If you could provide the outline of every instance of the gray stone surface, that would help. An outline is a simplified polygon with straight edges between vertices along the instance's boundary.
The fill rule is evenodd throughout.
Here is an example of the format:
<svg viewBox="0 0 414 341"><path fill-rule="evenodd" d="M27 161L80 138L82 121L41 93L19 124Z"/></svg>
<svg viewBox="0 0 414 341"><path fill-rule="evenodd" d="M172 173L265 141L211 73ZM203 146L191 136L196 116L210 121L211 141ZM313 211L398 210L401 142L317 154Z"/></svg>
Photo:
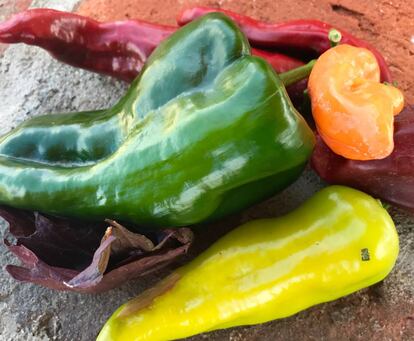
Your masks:
<svg viewBox="0 0 414 341"><path fill-rule="evenodd" d="M219 340L262 340L323 339L327 340L366 339L367 335L377 335L379 339L392 339L398 335L408 340L414 333L414 218L392 208L391 212L398 226L401 243L401 252L397 266L383 284L373 289L363 291L338 301L318 306L290 318L256 327L247 327L197 336L194 340L210 339ZM38 286L16 282L3 270L4 265L15 262L4 246L0 244L0 340L92 340L104 322L121 303L134 296L166 274L168 269L141 280L129 283L118 289L99 295L87 295L55 292ZM10 47L0 59L0 134L4 133L30 117L46 113L86 110L107 107L116 101L126 89L126 85L116 81L57 63L44 52L36 48L19 45ZM257 217L281 215L294 208L323 185L312 171L307 171L296 183L280 195L237 216L217 224L215 231ZM39 0L34 2L34 6L46 6L70 11L77 1L57 1ZM196 254L216 237L202 232L198 242L188 258ZM6 227L2 221L0 232L4 235ZM398 328L394 333L387 334L393 328Z"/></svg>

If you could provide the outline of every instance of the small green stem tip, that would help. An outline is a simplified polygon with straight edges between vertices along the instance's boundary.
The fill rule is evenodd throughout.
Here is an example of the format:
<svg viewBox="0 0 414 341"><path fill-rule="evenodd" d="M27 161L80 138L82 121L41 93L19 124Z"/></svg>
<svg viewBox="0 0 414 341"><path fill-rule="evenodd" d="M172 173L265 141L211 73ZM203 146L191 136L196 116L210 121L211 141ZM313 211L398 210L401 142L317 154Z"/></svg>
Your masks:
<svg viewBox="0 0 414 341"><path fill-rule="evenodd" d="M328 36L329 40L331 44L331 47L336 47L334 46L338 45L342 38L342 36L341 32L336 29L333 28L329 31Z"/></svg>
<svg viewBox="0 0 414 341"><path fill-rule="evenodd" d="M296 83L301 80L308 78L314 65L316 61L317 60L312 60L306 64L302 66L288 71L280 74L279 75L282 81L285 86L286 87L295 83Z"/></svg>
<svg viewBox="0 0 414 341"><path fill-rule="evenodd" d="M389 211L391 209L392 205L387 202L385 202L379 199L377 199L377 200L382 207L386 210Z"/></svg>
<svg viewBox="0 0 414 341"><path fill-rule="evenodd" d="M386 81L382 83L385 85L391 85L395 87L398 87L398 82L396 81L391 82L393 83L387 82Z"/></svg>

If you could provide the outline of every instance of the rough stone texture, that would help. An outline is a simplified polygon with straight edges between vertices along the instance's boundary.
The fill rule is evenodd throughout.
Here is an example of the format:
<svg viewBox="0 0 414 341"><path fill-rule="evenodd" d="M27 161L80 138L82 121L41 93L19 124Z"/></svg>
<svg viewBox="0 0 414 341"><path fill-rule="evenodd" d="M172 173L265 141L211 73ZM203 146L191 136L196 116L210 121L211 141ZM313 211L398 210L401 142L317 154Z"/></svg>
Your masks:
<svg viewBox="0 0 414 341"><path fill-rule="evenodd" d="M237 328L196 336L192 340L373 340L414 340L414 218L397 209L391 209L391 213L397 224L401 242L401 251L397 265L391 274L383 283L336 301L314 307L290 318L257 326ZM127 86L113 80L59 64L39 49L21 45L9 47L0 60L0 116L2 120L0 133L3 134L20 122L30 117L44 113L94 109L108 106L121 96ZM87 295L54 292L37 286L16 282L1 268L0 273L0 340L90 340L95 337L103 323L120 304L150 286L170 271L165 270L142 280L129 283L118 289L99 295ZM184 262L198 253L227 230L249 219L281 215L296 207L324 184L309 169L295 184L281 194L236 216L227 218L214 226L215 234L211 233L213 226L205 227L199 232L196 244ZM275 19L275 2L264 0L246 1L196 1L200 4L216 4L239 10L263 19ZM171 22L177 10L192 1L167 1L163 12L159 9L160 3L148 0L132 1L141 4L139 13L129 12L130 16L152 19L160 18L165 22ZM286 7L280 7L283 18L314 16L322 12L327 1L322 1L319 8L313 0L302 12L294 12L289 1L278 1L278 6L285 2ZM70 11L77 1L41 0L33 2L33 6L46 6ZM3 266L14 261L1 244L0 249L0 263ZM118 1L117 6L121 7L129 1ZM6 226L2 223L0 233L4 235ZM344 24L352 21L344 14ZM370 36L366 33L362 33L365 38ZM354 32L358 26L351 26ZM411 90L408 96L414 97Z"/></svg>

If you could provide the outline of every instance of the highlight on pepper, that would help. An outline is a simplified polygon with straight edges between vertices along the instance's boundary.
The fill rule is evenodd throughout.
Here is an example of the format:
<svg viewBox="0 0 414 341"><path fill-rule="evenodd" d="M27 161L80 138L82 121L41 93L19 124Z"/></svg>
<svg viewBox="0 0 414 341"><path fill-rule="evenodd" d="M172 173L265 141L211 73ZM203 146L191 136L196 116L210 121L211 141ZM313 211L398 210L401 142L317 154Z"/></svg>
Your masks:
<svg viewBox="0 0 414 341"><path fill-rule="evenodd" d="M354 47L346 44L342 44L332 48L320 56L316 62L310 75L308 86L312 107L312 112L319 134L327 145L337 154L349 159L360 160L382 159L390 155L394 148L393 135L394 116L402 110L404 103L404 97L400 90L391 85L380 83L380 69L374 55L366 49Z"/></svg>

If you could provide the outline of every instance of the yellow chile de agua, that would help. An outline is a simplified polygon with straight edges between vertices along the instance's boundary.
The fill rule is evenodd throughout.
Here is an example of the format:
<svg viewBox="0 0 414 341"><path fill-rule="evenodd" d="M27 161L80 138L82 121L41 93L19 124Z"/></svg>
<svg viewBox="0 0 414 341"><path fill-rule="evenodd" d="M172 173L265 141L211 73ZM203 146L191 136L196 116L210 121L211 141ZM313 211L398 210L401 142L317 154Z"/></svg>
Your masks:
<svg viewBox="0 0 414 341"><path fill-rule="evenodd" d="M208 331L244 325L251 325L289 316L314 305L336 299L382 280L393 269L399 250L398 236L393 221L380 202L361 192L341 185L324 188L296 210L282 217L251 221L237 228L225 236L187 265L180 268L157 285L119 308L107 322L97 340L173 340Z"/></svg>

